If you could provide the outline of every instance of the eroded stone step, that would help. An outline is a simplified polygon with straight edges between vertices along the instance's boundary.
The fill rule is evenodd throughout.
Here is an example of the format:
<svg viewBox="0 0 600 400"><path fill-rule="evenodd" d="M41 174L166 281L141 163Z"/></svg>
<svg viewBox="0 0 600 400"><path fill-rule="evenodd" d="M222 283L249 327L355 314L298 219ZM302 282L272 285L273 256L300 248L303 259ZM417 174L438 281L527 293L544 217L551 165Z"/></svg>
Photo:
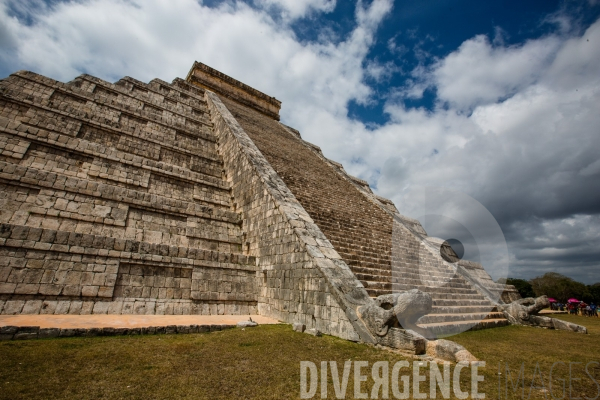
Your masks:
<svg viewBox="0 0 600 400"><path fill-rule="evenodd" d="M169 112L200 121L205 120L205 116L208 112L206 102L194 96L187 99L183 99L179 96L171 96L171 91L176 91L171 85L165 82L155 84L142 82L130 77L125 77L121 79L114 84L89 75L84 74L79 76L72 81L66 84L78 88L82 91L102 97L128 108L137 109L143 109L144 104L148 104L159 109L163 109ZM160 86L169 87L168 91L164 90L160 90ZM192 110L199 110L200 114L193 113Z"/></svg>
<svg viewBox="0 0 600 400"><path fill-rule="evenodd" d="M504 318L503 313L493 312L489 313L486 312L482 313L470 313L448 314L428 314L420 318L416 323L421 326L424 325L438 323L454 322L473 321L482 321L488 319L500 319Z"/></svg>
<svg viewBox="0 0 600 400"><path fill-rule="evenodd" d="M95 197L127 204L131 206L155 212L161 212L184 217L191 216L227 222L234 224L239 224L241 220L240 213L215 208L149 193L139 191L73 177L66 177L29 167L23 167L0 161L0 178L26 186L32 185L41 188L68 192L85 196ZM47 210L42 208L38 210L41 215L47 215Z"/></svg>
<svg viewBox="0 0 600 400"><path fill-rule="evenodd" d="M476 330L500 327L510 325L507 319L488 319L478 322L471 321L438 323L428 324L418 324L423 328L427 329L439 338L464 332L468 330Z"/></svg>
<svg viewBox="0 0 600 400"><path fill-rule="evenodd" d="M455 288L454 287L438 286L413 285L399 284L393 284L393 288L400 291L405 290L418 289L430 293L435 298L444 298L444 296L437 296L440 295L446 295L450 296L455 295L476 295L481 296L475 289Z"/></svg>
<svg viewBox="0 0 600 400"><path fill-rule="evenodd" d="M72 86L40 76L34 73L21 71L2 81L2 86L6 89L3 95L36 105L44 106L72 114L75 119L88 119L101 122L108 126L123 125L122 119L128 116L127 122L137 127L136 121L143 120L145 126L150 122L154 123L159 131L170 131L179 130L192 135L196 132L203 129L202 126L209 127L191 119L187 119L182 116L178 119L170 118L163 119L154 112L145 111L129 110L114 104L95 102L93 95ZM32 91L28 88L37 84L35 95L29 96L25 93ZM39 85L47 85L47 88L40 88Z"/></svg>
<svg viewBox="0 0 600 400"><path fill-rule="evenodd" d="M472 313L488 313L492 312L497 311L495 306L491 305L484 305L472 306L468 305L454 306L444 306L434 305L432 309L432 314L449 314Z"/></svg>
<svg viewBox="0 0 600 400"><path fill-rule="evenodd" d="M433 287L440 287L458 289L467 289L471 290L473 287L462 280L452 279L448 280L422 279L426 277L423 277L420 279L393 277L392 276L391 282L395 284L402 285L422 286Z"/></svg>
<svg viewBox="0 0 600 400"><path fill-rule="evenodd" d="M473 306L492 306L490 302L482 296L474 296L470 298L443 299L433 299L433 305L443 307L448 306L452 307Z"/></svg>

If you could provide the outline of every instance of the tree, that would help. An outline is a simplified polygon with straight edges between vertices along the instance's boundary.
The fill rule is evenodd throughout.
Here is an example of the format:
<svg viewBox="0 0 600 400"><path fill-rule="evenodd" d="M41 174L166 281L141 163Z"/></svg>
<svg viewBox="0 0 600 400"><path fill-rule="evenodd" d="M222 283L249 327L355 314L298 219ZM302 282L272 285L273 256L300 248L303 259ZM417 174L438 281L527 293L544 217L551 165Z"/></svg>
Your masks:
<svg viewBox="0 0 600 400"><path fill-rule="evenodd" d="M587 286L589 294L589 299L586 299L587 301L592 302L596 304L600 304L600 283L595 283L595 284Z"/></svg>
<svg viewBox="0 0 600 400"><path fill-rule="evenodd" d="M522 298L535 297L535 294L532 285L529 281L523 279L513 278L506 278L506 284L515 286Z"/></svg>
<svg viewBox="0 0 600 400"><path fill-rule="evenodd" d="M573 297L581 300L590 299L590 294L589 289L585 285L559 273L549 272L540 277L532 278L531 283L536 296L546 295L555 298L560 302L565 303L568 299Z"/></svg>

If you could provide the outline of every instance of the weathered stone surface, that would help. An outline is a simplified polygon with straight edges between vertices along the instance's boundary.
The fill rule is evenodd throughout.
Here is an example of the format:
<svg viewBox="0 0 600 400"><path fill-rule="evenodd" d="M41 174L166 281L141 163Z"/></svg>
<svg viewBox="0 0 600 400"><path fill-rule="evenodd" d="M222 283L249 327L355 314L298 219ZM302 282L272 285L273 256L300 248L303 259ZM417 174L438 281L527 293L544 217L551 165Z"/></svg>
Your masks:
<svg viewBox="0 0 600 400"><path fill-rule="evenodd" d="M464 264L478 275L474 281L462 276L431 247L419 222L399 215L392 202L374 195L365 181L348 175L340 165L325 158L319 148L302 140L298 132L278 122L279 101L197 62L185 81L177 78L171 84L157 79L147 84L128 77L113 84L85 74L66 84L23 70L0 82L0 256L0 314L262 314L290 323L301 323L300 331L329 334L350 340L425 351L424 335L444 325L445 320L480 313L483 320L492 314L488 291L502 289L489 283L482 267ZM218 325L156 328L155 333L202 332L232 328ZM145 330L105 329L84 334L144 334ZM478 310L463 309L463 298L477 303ZM486 319L491 325L507 322L502 315ZM60 330L60 337L81 334L75 330ZM388 295L394 291L403 293L374 300L370 296ZM418 274L424 271L432 279L422 282ZM393 271L394 261L401 262L400 274ZM448 281L444 291L437 290L439 281ZM391 247L396 241L401 247L396 255ZM421 252L426 269L419 271Z"/></svg>
<svg viewBox="0 0 600 400"><path fill-rule="evenodd" d="M299 332L301 333L305 331L306 327L304 324L300 323L293 323L292 326L294 331Z"/></svg>
<svg viewBox="0 0 600 400"><path fill-rule="evenodd" d="M427 332L416 325L416 321L421 317L431 311L432 305L432 300L430 295L413 288L412 290L400 293L378 296L373 303L359 307L358 312L359 317L364 321L369 328L379 336L385 336L390 326L396 326L417 331Z"/></svg>
<svg viewBox="0 0 600 400"><path fill-rule="evenodd" d="M48 338L54 338L60 336L60 329L58 328L40 328L38 335L39 339Z"/></svg>
<svg viewBox="0 0 600 400"><path fill-rule="evenodd" d="M512 324L539 327L550 329L566 330L581 333L587 333L587 329L583 326L568 322L544 316L538 315L539 311L550 306L547 296L541 296L536 298L528 298L517 300L508 304L500 305L499 307L506 317Z"/></svg>
<svg viewBox="0 0 600 400"><path fill-rule="evenodd" d="M427 341L426 354L434 358L446 360L454 362L459 362L463 361L465 362L478 361L475 357L462 346L454 342L443 339L438 339L440 340Z"/></svg>
<svg viewBox="0 0 600 400"><path fill-rule="evenodd" d="M322 333L318 330L314 328L310 328L305 330L304 333L317 337L322 336Z"/></svg>
<svg viewBox="0 0 600 400"><path fill-rule="evenodd" d="M259 324L253 321L241 321L237 323L237 327L243 328L250 327L255 327Z"/></svg>
<svg viewBox="0 0 600 400"><path fill-rule="evenodd" d="M231 184L224 178L222 161L203 90L181 82L172 85L156 79L150 85L126 77L115 85L85 74L65 84L22 70L1 81L0 118L8 123L0 127L0 164L0 199L2 203L0 257L4 262L0 267L0 312L6 314L73 314L136 313L153 314L210 313L247 314L257 312L256 260L242 251L241 214L232 207Z"/></svg>

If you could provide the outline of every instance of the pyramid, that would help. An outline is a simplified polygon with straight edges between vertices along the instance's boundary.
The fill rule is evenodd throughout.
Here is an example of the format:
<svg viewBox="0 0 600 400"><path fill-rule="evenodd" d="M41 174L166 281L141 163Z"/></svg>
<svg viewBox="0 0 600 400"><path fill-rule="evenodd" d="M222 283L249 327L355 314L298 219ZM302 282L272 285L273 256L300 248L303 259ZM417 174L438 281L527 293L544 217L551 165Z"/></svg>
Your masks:
<svg viewBox="0 0 600 400"><path fill-rule="evenodd" d="M431 296L433 309L417 321L419 327L438 336L509 324L495 305L520 298L514 287L495 283L479 264L458 259L446 243L429 237L419 222L400 214L392 202L373 194L367 182L347 174L342 165L323 156L319 147L303 140L299 132L279 122L280 101L203 64L196 62L185 80L177 78L171 83L155 79L146 84L127 76L113 84L85 74L65 84L28 71L19 71L0 82L0 314L167 314L230 315L261 314L350 340L385 344L393 347L416 346L402 326L391 324L385 334L375 333L360 310L391 294L416 289Z"/></svg>

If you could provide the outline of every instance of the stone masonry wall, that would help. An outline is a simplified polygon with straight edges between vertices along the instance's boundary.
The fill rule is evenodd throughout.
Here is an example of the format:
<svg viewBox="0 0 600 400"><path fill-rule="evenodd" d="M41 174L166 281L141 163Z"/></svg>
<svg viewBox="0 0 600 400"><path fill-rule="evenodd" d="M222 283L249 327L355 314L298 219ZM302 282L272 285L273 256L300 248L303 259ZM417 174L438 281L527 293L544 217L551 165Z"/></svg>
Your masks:
<svg viewBox="0 0 600 400"><path fill-rule="evenodd" d="M207 92L216 132L219 136L220 152L223 156L228 179L232 184L233 195L236 209L242 210L245 236L244 247L249 254L255 255L259 261L259 280L260 292L258 304L260 314L270 316L289 323L298 322L304 323L309 328L315 328L325 333L352 340L374 341L367 329L357 317L354 308L349 304L347 294L353 290L366 294L363 288L323 234L292 194L218 97L214 93Z"/></svg>
<svg viewBox="0 0 600 400"><path fill-rule="evenodd" d="M67 85L30 72L19 72L0 82L0 314L24 313L249 314L257 312L258 293L255 258L242 254L241 215L232 209L230 184L223 179L223 162L217 151L217 142L202 90L179 81L172 85L157 79L147 84L126 77L113 85L85 74Z"/></svg>

